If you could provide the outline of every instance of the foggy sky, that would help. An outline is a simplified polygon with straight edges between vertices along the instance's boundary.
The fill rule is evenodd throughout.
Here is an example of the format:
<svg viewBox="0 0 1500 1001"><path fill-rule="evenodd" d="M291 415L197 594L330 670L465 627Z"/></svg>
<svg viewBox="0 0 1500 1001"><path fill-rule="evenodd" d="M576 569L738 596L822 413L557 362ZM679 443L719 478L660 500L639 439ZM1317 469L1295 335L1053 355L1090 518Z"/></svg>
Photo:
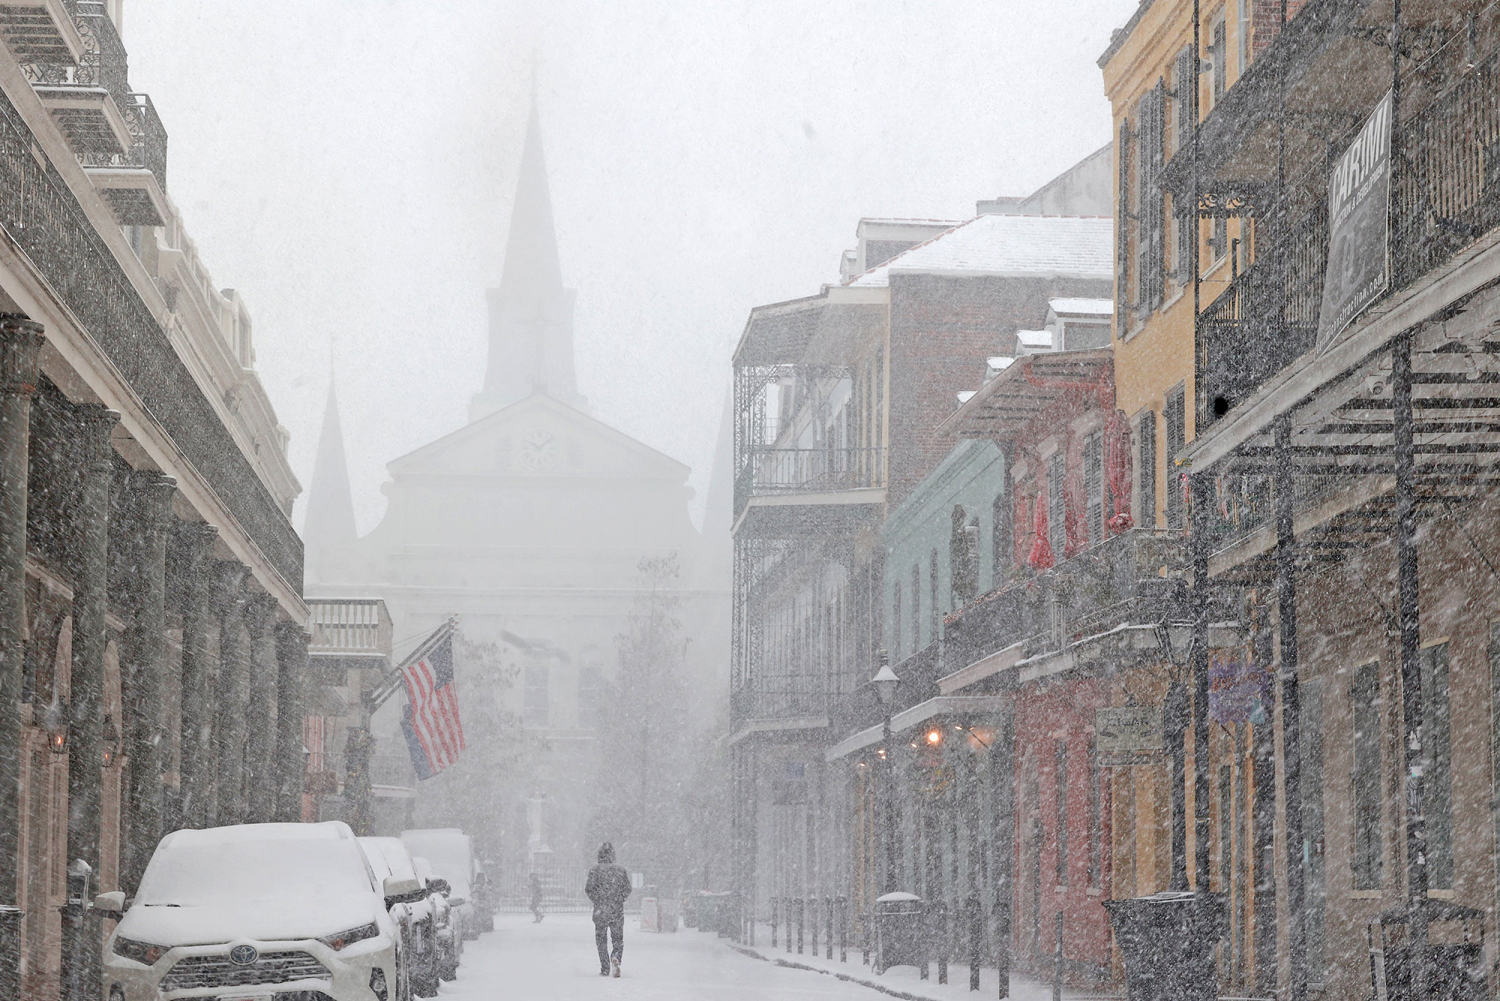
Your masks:
<svg viewBox="0 0 1500 1001"><path fill-rule="evenodd" d="M485 289L498 282L534 61L564 277L577 292L577 377L595 415L692 466L699 511L728 382L728 357L752 305L810 294L832 279L860 215L969 217L976 199L1028 191L1111 139L1097 58L1136 0L910 0L730 0L702 4L661 0L256 0L125 0L124 27L133 87L151 94L169 132L168 188L215 282L244 294L253 319L258 371L291 438L292 466L307 489L333 351L360 532L373 528L384 509L385 462L462 425L486 359Z"/></svg>

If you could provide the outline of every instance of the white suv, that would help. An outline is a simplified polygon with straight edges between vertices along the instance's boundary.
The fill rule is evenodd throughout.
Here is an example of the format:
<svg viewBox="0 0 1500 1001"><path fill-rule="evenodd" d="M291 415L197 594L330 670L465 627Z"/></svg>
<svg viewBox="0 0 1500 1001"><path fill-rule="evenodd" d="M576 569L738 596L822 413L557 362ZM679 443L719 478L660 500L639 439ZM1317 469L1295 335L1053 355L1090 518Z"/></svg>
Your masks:
<svg viewBox="0 0 1500 1001"><path fill-rule="evenodd" d="M99 895L95 907L118 922L105 947L105 981L109 1001L272 1001L400 1001L400 939L384 900L419 890L414 880L389 879L379 884L349 826L335 822L319 824L265 824L173 832L159 842L130 906L119 891Z"/></svg>

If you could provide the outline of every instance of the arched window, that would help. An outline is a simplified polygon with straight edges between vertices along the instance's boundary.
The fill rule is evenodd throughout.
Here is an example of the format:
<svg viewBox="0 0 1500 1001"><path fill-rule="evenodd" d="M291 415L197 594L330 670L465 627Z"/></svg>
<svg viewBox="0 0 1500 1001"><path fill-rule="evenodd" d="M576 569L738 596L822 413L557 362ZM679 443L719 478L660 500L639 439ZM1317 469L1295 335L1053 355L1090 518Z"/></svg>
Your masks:
<svg viewBox="0 0 1500 1001"><path fill-rule="evenodd" d="M547 664L535 661L526 664L524 675L524 691L523 714L524 721L528 726L544 727L550 724L550 674Z"/></svg>
<svg viewBox="0 0 1500 1001"><path fill-rule="evenodd" d="M971 524L963 505L955 505L952 512L950 535L950 569L951 603L955 610L976 596L978 592L978 523Z"/></svg>
<svg viewBox="0 0 1500 1001"><path fill-rule="evenodd" d="M998 588L1007 579L1013 558L1014 544L1013 534L1015 514L1013 510L1011 498L1007 488L995 496L992 506L992 565L991 588Z"/></svg>

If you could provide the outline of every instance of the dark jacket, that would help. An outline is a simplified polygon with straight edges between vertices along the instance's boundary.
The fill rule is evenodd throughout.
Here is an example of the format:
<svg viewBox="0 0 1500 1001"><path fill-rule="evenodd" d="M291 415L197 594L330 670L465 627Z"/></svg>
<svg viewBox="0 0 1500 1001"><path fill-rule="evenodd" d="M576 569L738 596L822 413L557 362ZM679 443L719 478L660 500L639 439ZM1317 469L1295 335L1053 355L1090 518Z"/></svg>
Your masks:
<svg viewBox="0 0 1500 1001"><path fill-rule="evenodd" d="M623 919L624 905L632 890L631 879L624 867L612 862L601 862L590 869L584 890L593 905L593 918L596 923L607 923Z"/></svg>

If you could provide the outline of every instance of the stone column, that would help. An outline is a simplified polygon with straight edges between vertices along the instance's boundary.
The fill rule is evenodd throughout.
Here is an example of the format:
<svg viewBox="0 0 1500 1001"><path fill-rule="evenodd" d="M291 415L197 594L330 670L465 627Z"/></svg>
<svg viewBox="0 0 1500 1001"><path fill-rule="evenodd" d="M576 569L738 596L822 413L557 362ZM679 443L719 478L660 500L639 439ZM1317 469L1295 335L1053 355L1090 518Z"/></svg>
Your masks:
<svg viewBox="0 0 1500 1001"><path fill-rule="evenodd" d="M245 614L249 596L244 590L249 570L237 561L220 561L218 565L220 626L219 677L216 693L217 714L216 751L219 786L217 824L236 824L245 822L248 810L245 786L250 680L250 640Z"/></svg>
<svg viewBox="0 0 1500 1001"><path fill-rule="evenodd" d="M70 864L80 859L95 872L99 870L101 833L102 703L105 653L108 641L108 533L115 460L110 437L119 415L96 403L68 408L66 415L76 453L78 477L68 510L69 558L73 587L73 616L68 733L68 802L67 853ZM98 982L97 936L91 936L82 908L65 910L64 937L69 997L82 997L87 985Z"/></svg>
<svg viewBox="0 0 1500 1001"><path fill-rule="evenodd" d="M293 622L282 622L276 626L276 648L278 668L278 699L276 752L275 756L278 775L277 820L291 822L301 820L302 795L305 783L305 762L302 743L305 708L304 692L308 661L308 636L304 629Z"/></svg>
<svg viewBox="0 0 1500 1001"><path fill-rule="evenodd" d="M278 778L276 763L278 692L279 679L274 624L278 606L276 599L268 595L260 595L249 600L244 614L249 637L250 663L246 795L249 822L267 822L275 819L277 810Z"/></svg>
<svg viewBox="0 0 1500 1001"><path fill-rule="evenodd" d="M175 480L156 471L132 472L127 483L134 496L132 528L138 543L134 568L136 600L126 644L132 682L128 690L125 711L129 766L125 808L130 817L129 837L122 866L121 886L134 890L156 844L163 834L164 781L168 748L163 711L163 693L167 686L166 599L167 548Z"/></svg>
<svg viewBox="0 0 1500 1001"><path fill-rule="evenodd" d="M187 522L178 524L177 532L184 549L181 566L184 579L182 612L183 632L181 667L181 809L183 826L197 828L209 826L213 815L214 760L212 750L213 717L210 691L216 668L212 661L211 631L214 617L212 580L216 529L202 522Z"/></svg>
<svg viewBox="0 0 1500 1001"><path fill-rule="evenodd" d="M37 359L44 338L42 325L20 316L0 314L0 997L19 997L19 911L13 909L19 900L19 790L21 747L20 704L24 665L25 575L30 406L38 378Z"/></svg>

